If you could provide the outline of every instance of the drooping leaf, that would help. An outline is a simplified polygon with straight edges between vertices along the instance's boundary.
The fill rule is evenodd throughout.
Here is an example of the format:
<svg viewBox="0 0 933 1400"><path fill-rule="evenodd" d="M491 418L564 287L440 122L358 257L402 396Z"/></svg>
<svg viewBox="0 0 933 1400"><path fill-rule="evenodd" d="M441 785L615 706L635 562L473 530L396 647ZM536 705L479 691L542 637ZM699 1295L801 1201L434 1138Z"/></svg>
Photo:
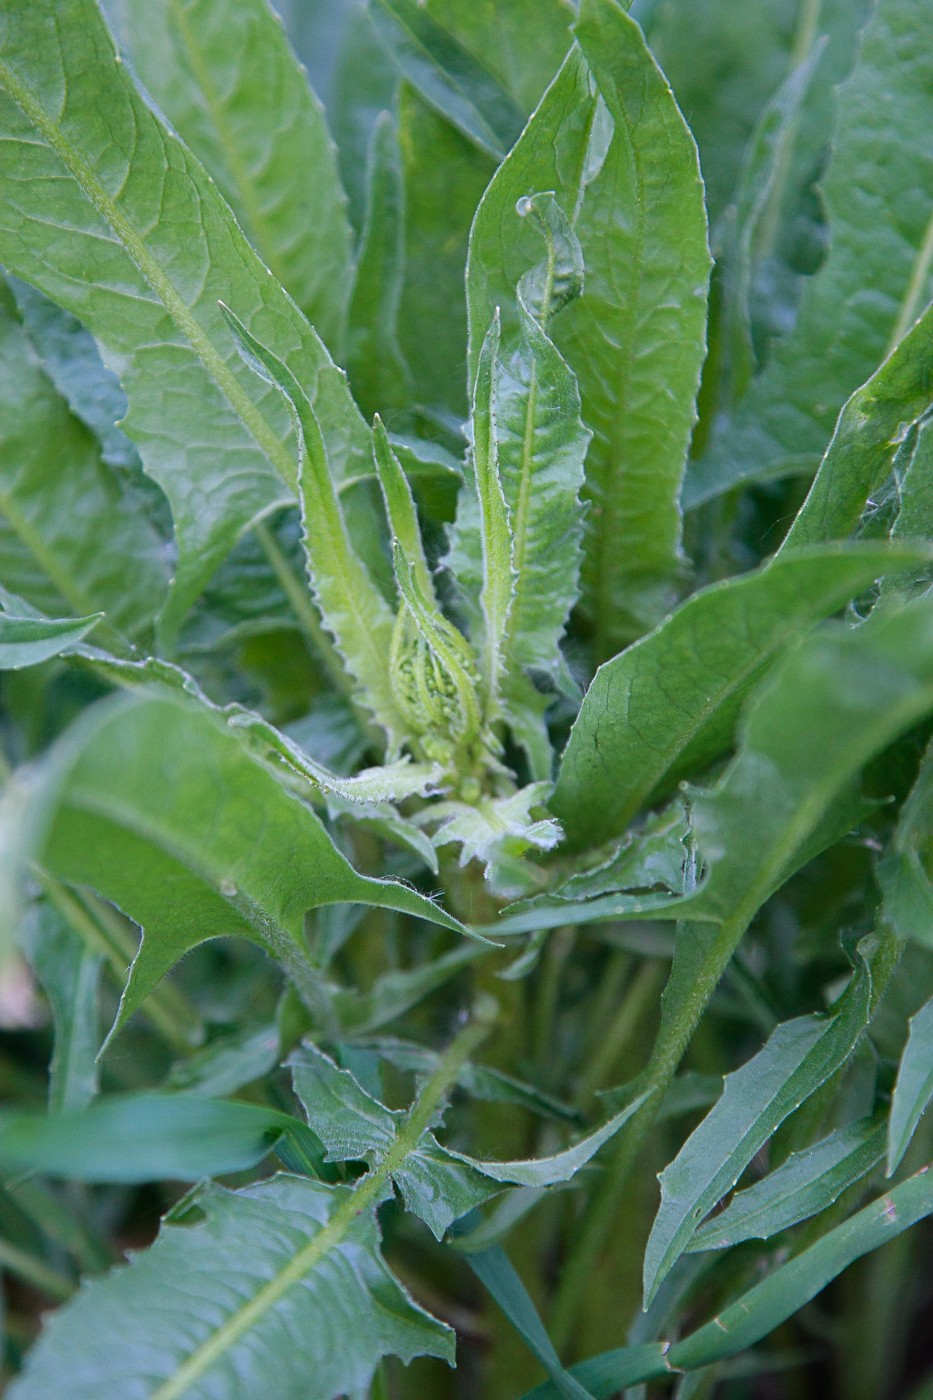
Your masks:
<svg viewBox="0 0 933 1400"><path fill-rule="evenodd" d="M105 703L88 713L53 749L32 802L28 831L33 846L28 854L57 878L94 888L143 926L144 934L121 1004L118 1025L123 1023L172 965L191 948L211 937L237 935L253 939L282 960L306 996L316 1001L322 995L302 950L302 924L307 909L334 903L372 903L420 915L454 929L459 925L423 896L396 882L359 876L337 850L312 810L287 792L260 759L254 758L215 714L172 696L134 697Z"/></svg>
<svg viewBox="0 0 933 1400"><path fill-rule="evenodd" d="M39 664L78 644L97 623L104 614L83 618L48 619L31 615L17 616L9 611L2 611L0 615L0 670L14 670Z"/></svg>
<svg viewBox="0 0 933 1400"><path fill-rule="evenodd" d="M833 1229L800 1254L784 1264L733 1303L720 1310L715 1319L672 1346L667 1356L671 1367L693 1369L733 1355L755 1344L799 1309L854 1261L878 1247L933 1212L933 1172L925 1168Z"/></svg>
<svg viewBox="0 0 933 1400"><path fill-rule="evenodd" d="M414 0L371 0L371 12L378 31L384 39L403 73L427 102L484 152L496 159L501 159L517 137L523 125L523 112L491 74L424 5Z"/></svg>
<svg viewBox="0 0 933 1400"><path fill-rule="evenodd" d="M595 432L587 460L587 488L590 501L583 591L600 660L657 620L672 597L671 586L681 569L679 492L704 348L705 295L709 263L696 150L638 28L614 0L591 0L582 9L574 32L594 70L591 76L579 48L570 55L516 145L497 172L479 208L471 234L468 279L471 366L475 371L480 339L496 305L502 308L504 345L511 345L519 316L513 290L525 269L539 260L534 234L517 210L522 199L537 191L553 191L583 249L587 291L555 321L553 340L579 381L584 420Z"/></svg>
<svg viewBox="0 0 933 1400"><path fill-rule="evenodd" d="M404 277L405 228L405 194L397 128L388 113L381 113L373 133L369 159L368 204L350 302L347 347L347 369L354 395L366 415L381 413L387 416L406 408L411 392L409 372L398 341L398 317Z"/></svg>
<svg viewBox="0 0 933 1400"><path fill-rule="evenodd" d="M54 1048L49 1070L49 1107L52 1112L80 1109L97 1094L99 1086L97 1056L100 1046L100 1023L98 997L103 958L101 953L88 947L51 904L43 900L31 904L20 931L20 943L49 1000L54 1024Z"/></svg>
<svg viewBox="0 0 933 1400"><path fill-rule="evenodd" d="M900 1063L892 1101L888 1136L887 1159L887 1175L891 1176L900 1164L923 1114L933 1096L933 1001L929 1001L911 1018L909 1036Z"/></svg>
<svg viewBox="0 0 933 1400"><path fill-rule="evenodd" d="M690 1241L705 1216L726 1193L783 1120L844 1064L869 1020L872 975L864 962L857 971L834 1015L801 1017L778 1026L761 1051L724 1080L723 1096L660 1175L661 1203L644 1254L645 1305L651 1302L662 1279Z"/></svg>
<svg viewBox="0 0 933 1400"><path fill-rule="evenodd" d="M84 616L103 610L116 633L138 634L153 618L164 597L167 581L158 536L129 500L117 476L101 460L97 441L69 408L48 377L7 286L0 286L0 575L3 585L51 617Z"/></svg>
<svg viewBox="0 0 933 1400"><path fill-rule="evenodd" d="M759 571L712 586L693 595L654 632L600 668L587 692L563 756L552 805L573 847L618 835L653 794L714 759L729 746L742 700L767 667L807 627L835 611L886 571L891 556L867 546L783 554Z"/></svg>
<svg viewBox="0 0 933 1400"><path fill-rule="evenodd" d="M32 1171L90 1182L144 1182L166 1178L192 1181L253 1166L268 1154L279 1135L301 1124L281 1112L263 1106L183 1094L138 1093L102 1095L82 1109L43 1115L7 1109L0 1116L0 1165L8 1172Z"/></svg>
<svg viewBox="0 0 933 1400"><path fill-rule="evenodd" d="M79 317L100 341L107 363L117 369L130 403L125 428L140 448L146 470L164 488L172 507L180 560L168 613L171 631L210 575L252 519L295 494L295 469L284 406L241 365L217 304L220 297L232 304L254 333L288 361L322 416L334 471L340 472L366 439L365 428L321 341L247 243L207 173L137 94L93 0L76 0L63 9L52 0L15 0L0 36L0 183L2 190L0 253L4 265Z"/></svg>
<svg viewBox="0 0 933 1400"><path fill-rule="evenodd" d="M110 13L117 19L119 36L143 84L187 145L207 168L256 251L289 293L336 356L341 354L351 259L350 231L334 148L321 107L288 44L283 28L266 0L197 0L180 5L173 0L109 0Z"/></svg>
<svg viewBox="0 0 933 1400"><path fill-rule="evenodd" d="M285 398L292 413L299 444L298 488L301 500L308 575L325 629L332 635L345 665L359 686L359 699L384 729L391 750L397 750L407 733L393 693L388 670L393 614L356 551L351 540L331 469L324 435L309 398L288 367L254 337L230 310L223 308L242 353L260 377L275 385Z"/></svg>
<svg viewBox="0 0 933 1400"><path fill-rule="evenodd" d="M176 1400L196 1387L243 1398L267 1386L272 1375L280 1400L364 1400L380 1357L393 1354L407 1362L420 1353L453 1359L453 1338L450 1330L416 1306L382 1261L373 1208L354 1210L355 1194L348 1188L282 1175L233 1193L214 1185L201 1189L191 1203L204 1218L193 1226L165 1225L155 1245L124 1268L92 1284L52 1320L11 1393L20 1400L94 1400L102 1394L148 1393L155 1400Z"/></svg>
<svg viewBox="0 0 933 1400"><path fill-rule="evenodd" d="M884 1159L886 1133L884 1125L872 1119L864 1119L836 1131L809 1147L793 1154L760 1181L735 1195L726 1209L699 1227L687 1246L687 1252L728 1248L749 1239L766 1239L827 1208L851 1185L862 1178Z"/></svg>
<svg viewBox="0 0 933 1400"><path fill-rule="evenodd" d="M806 288L794 330L777 349L759 381L753 385L737 418L728 420L689 482L687 499L695 504L742 481L814 468L843 403L905 333L929 299L932 285L929 201L925 193L933 176L933 144L930 140L933 80L933 58L925 41L924 17L911 0L883 0L875 6L863 35L858 62L838 93L838 117L830 165L821 184L833 238L826 262ZM879 110L897 111L897 122L877 126ZM898 208L896 224L884 211Z"/></svg>

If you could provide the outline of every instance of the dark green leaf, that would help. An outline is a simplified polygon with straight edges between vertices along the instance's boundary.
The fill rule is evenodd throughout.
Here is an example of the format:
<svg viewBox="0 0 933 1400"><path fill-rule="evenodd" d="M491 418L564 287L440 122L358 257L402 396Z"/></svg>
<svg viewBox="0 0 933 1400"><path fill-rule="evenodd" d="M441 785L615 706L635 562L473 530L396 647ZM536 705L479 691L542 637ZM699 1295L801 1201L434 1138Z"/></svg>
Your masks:
<svg viewBox="0 0 933 1400"><path fill-rule="evenodd" d="M140 1093L99 1097L81 1110L42 1115L6 1110L0 1117L0 1165L7 1172L32 1171L91 1182L143 1182L167 1178L192 1181L253 1166L269 1153L276 1138L296 1123L286 1114L257 1105L179 1094Z"/></svg>
<svg viewBox="0 0 933 1400"><path fill-rule="evenodd" d="M283 1175L234 1193L210 1185L190 1202L204 1218L195 1225L164 1227L154 1247L108 1277L93 1283L53 1319L11 1394L19 1400L96 1400L102 1395L147 1394L153 1400L178 1400L193 1390L246 1398L266 1388L274 1376L276 1400L363 1400L381 1356L392 1353L407 1362L421 1353L453 1360L453 1333L418 1307L389 1272L380 1255L378 1230L371 1207L345 1219L350 1190Z"/></svg>
<svg viewBox="0 0 933 1400"><path fill-rule="evenodd" d="M96 1095L99 1087L97 1057L100 1046L99 987L103 955L89 948L48 901L37 901L30 908L21 930L20 942L50 1002L55 1032L54 1049L50 1065L49 1106L52 1112L80 1109Z"/></svg>
<svg viewBox="0 0 933 1400"><path fill-rule="evenodd" d="M766 1239L827 1208L851 1185L872 1170L884 1157L886 1133L885 1126L872 1119L864 1119L845 1128L839 1129L810 1147L794 1153L760 1181L735 1195L725 1210L699 1227L687 1247L688 1252L728 1248L749 1239Z"/></svg>
<svg viewBox="0 0 933 1400"><path fill-rule="evenodd" d="M667 1357L672 1368L694 1369L738 1353L755 1344L803 1306L854 1261L873 1250L933 1212L933 1173L926 1168L878 1199L778 1269L729 1306L719 1311L715 1319L671 1347Z"/></svg>

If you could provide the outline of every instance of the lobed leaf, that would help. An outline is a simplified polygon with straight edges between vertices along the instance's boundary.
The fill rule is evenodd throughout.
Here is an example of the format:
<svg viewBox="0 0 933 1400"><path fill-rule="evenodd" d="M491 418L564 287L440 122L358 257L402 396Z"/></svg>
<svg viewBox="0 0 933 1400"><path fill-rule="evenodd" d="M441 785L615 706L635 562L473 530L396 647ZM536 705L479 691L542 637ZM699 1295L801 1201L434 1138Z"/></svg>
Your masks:
<svg viewBox="0 0 933 1400"><path fill-rule="evenodd" d="M891 1176L900 1164L923 1114L933 1097L933 999L924 1005L911 1019L908 1039L901 1058L891 1106L887 1151L887 1175Z"/></svg>
<svg viewBox="0 0 933 1400"><path fill-rule="evenodd" d="M79 318L98 337L107 363L118 371L130 405L125 427L140 449L144 465L170 498L180 560L166 614L171 632L232 545L256 517L295 495L296 480L287 419L275 393L260 384L239 361L218 308L219 298L231 302L254 333L288 361L322 416L334 468L340 474L366 441L365 427L321 341L250 247L222 197L202 167L141 98L114 47L95 0L75 0L63 9L55 0L15 0L0 24L0 260Z"/></svg>
<svg viewBox="0 0 933 1400"><path fill-rule="evenodd" d="M806 287L794 329L778 347L735 418L725 422L705 457L689 475L685 500L694 505L746 480L813 470L841 406L911 326L933 291L933 237L927 191L933 178L933 145L930 141L933 59L925 42L924 18L912 0L881 0L874 7L863 33L858 61L838 92L838 116L829 167L821 184L833 241L826 262ZM897 122L878 122L881 111L897 112ZM895 221L885 211L899 210Z"/></svg>
<svg viewBox="0 0 933 1400"><path fill-rule="evenodd" d="M339 356L342 346L352 260L351 235L335 150L322 109L289 45L280 21L265 0L109 0L108 7L138 76L187 146L204 163L257 253L309 319L326 344Z"/></svg>
<svg viewBox="0 0 933 1400"><path fill-rule="evenodd" d="M202 1216L198 1224L164 1226L154 1247L108 1277L89 1284L75 1300L52 1319L10 1394L18 1400L95 1400L102 1394L148 1394L152 1400L176 1400L193 1389L243 1398L267 1387L272 1375L280 1400L363 1400L382 1355L398 1355L405 1363L421 1353L453 1360L453 1333L416 1306L382 1261L373 1206L346 1218L351 1189L283 1175L234 1192L213 1185L201 1189L189 1204Z"/></svg>
<svg viewBox="0 0 933 1400"><path fill-rule="evenodd" d="M402 910L457 929L459 925L419 893L399 883L360 876L337 849L311 809L286 792L277 779L214 714L174 696L141 696L104 703L90 711L52 750L31 799L24 835L26 854L59 879L92 887L144 927L143 940L129 975L116 1023L119 1028L180 956L207 939L230 934L250 938L281 958L306 996L319 1002L322 992L302 950L304 915L308 909L334 903L357 902Z"/></svg>
<svg viewBox="0 0 933 1400"><path fill-rule="evenodd" d="M645 1306L654 1299L658 1286L692 1238L703 1219L730 1188L780 1124L845 1063L870 1019L871 977L868 965L861 963L835 1014L800 1017L777 1026L763 1049L738 1070L725 1077L722 1097L685 1143L675 1159L660 1173L661 1201L646 1248L644 1260Z"/></svg>

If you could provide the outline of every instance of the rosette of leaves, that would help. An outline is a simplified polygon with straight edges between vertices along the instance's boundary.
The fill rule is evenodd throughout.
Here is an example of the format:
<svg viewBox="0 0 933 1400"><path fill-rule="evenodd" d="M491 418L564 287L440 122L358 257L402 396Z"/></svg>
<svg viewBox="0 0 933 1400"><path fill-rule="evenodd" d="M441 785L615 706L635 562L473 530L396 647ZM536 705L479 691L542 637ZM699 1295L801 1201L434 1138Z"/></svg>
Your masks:
<svg viewBox="0 0 933 1400"><path fill-rule="evenodd" d="M679 36L697 20L686 0L626 7L617 0L373 0L361 7L285 7L291 35L260 0L11 0L0 17L0 645L4 785L0 805L1 974L53 1022L48 1116L35 1113L34 1054L19 1106L0 1115L0 1266L58 1300L111 1261L115 1213L142 1182L202 1182L172 1206L152 1249L82 1289L45 1330L10 1394L378 1397L449 1392L439 1369L402 1373L386 1358L455 1360L449 1317L492 1340L475 1394L528 1394L590 1398L687 1372L678 1393L785 1359L754 1350L849 1264L928 1215L933 895L931 510L933 79L921 0L753 8L754 36L718 1L697 22L708 50L695 63ZM839 1362L845 1400L878 1400L878 1368ZM664 1167L656 1216L639 1172L648 1138ZM58 1183L69 1177L107 1188L101 1212ZM474 1275L513 1328L479 1308ZM706 1115L678 1137L678 1114Z"/></svg>

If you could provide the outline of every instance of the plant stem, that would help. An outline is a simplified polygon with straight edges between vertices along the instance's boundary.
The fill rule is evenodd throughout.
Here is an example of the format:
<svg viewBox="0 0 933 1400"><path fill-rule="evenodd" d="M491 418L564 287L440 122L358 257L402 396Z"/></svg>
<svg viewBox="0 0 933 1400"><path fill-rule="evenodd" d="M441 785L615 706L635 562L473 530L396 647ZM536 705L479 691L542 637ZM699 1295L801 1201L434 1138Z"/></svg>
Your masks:
<svg viewBox="0 0 933 1400"><path fill-rule="evenodd" d="M74 1284L42 1262L5 1240L0 1239L0 1270L6 1270L38 1289L56 1302L66 1301L74 1293Z"/></svg>
<svg viewBox="0 0 933 1400"><path fill-rule="evenodd" d="M492 1028L498 1009L489 997L479 998L472 1017L443 1055L382 1160L344 1198L326 1225L246 1304L236 1312L187 1358L172 1377L154 1391L149 1400L177 1400L294 1286L306 1277L332 1249L338 1246L361 1213L377 1206L393 1173L402 1166L433 1119L437 1107L456 1080L464 1064Z"/></svg>
<svg viewBox="0 0 933 1400"><path fill-rule="evenodd" d="M41 878L49 899L66 921L92 950L104 956L121 988L125 982L127 970L135 955L131 938L119 917L106 905L92 896L79 895L44 872ZM170 982L163 981L149 996L141 1009L170 1046L179 1052L186 1053L203 1039L203 1030L197 1011L180 990Z"/></svg>
<svg viewBox="0 0 933 1400"><path fill-rule="evenodd" d="M586 1284L594 1270L601 1250L612 1229L628 1179L657 1116L666 1091L672 1081L694 1031L752 915L744 905L732 918L723 922L712 943L703 966L694 975L688 993L681 997L670 1017L664 1019L639 1088L651 1096L621 1136L617 1149L583 1216L576 1244L564 1266L553 1306L550 1327L552 1338L559 1351L567 1345L586 1297Z"/></svg>
<svg viewBox="0 0 933 1400"><path fill-rule="evenodd" d="M618 1063L638 1026L644 1012L652 999L659 980L659 966L655 961L645 960L632 979L610 1026L604 1027L597 1046L581 1079L577 1098L582 1108L587 1106Z"/></svg>

